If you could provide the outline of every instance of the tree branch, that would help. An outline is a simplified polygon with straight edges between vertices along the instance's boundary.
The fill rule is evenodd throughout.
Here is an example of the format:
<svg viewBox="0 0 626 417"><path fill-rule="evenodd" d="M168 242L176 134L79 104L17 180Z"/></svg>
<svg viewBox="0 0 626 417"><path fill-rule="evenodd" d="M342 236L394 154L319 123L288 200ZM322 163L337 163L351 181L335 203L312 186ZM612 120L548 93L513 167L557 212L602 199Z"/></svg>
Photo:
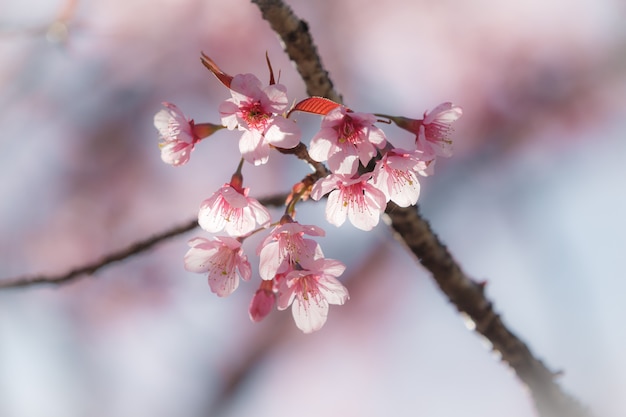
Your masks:
<svg viewBox="0 0 626 417"><path fill-rule="evenodd" d="M476 330L491 342L494 350L499 351L503 360L514 370L518 377L530 390L539 414L545 417L575 417L590 416L589 412L572 397L563 391L554 379L555 375L540 360L535 357L526 344L507 328L493 308L493 303L484 295L484 284L478 283L465 274L446 248L419 213L416 207L401 208L390 202L386 211L397 237L431 273L441 289L460 312L464 313L476 323ZM323 96L341 103L341 96L335 91L326 71L322 65L306 23L298 18L282 0L252 0L259 8L263 16L282 40L285 50L296 66L306 84L308 93L313 96Z"/></svg>
<svg viewBox="0 0 626 417"><path fill-rule="evenodd" d="M430 227L427 221L421 217L416 207L401 208L390 202L386 211L391 220L392 226L397 236L415 256L432 274L437 284L459 311L469 316L475 325L475 330L490 341L494 351L501 353L501 359L513 369L519 378L530 390L538 412L542 416L582 417L592 415L578 401L563 391L554 379L558 375L550 371L540 360L536 358L524 342L506 327L499 315L494 310L493 304L484 294L485 284L476 282L466 275L447 249Z"/></svg>
<svg viewBox="0 0 626 417"><path fill-rule="evenodd" d="M114 263L147 251L163 241L190 231L197 227L197 216L186 222L145 239L133 243L125 248L109 253L100 259L82 266L76 267L64 273L55 275L42 275L19 277L0 280L0 289L24 287L40 284L61 284L70 282L83 276L92 275L99 270ZM282 194L259 199L259 202L264 205L278 207L284 205L286 195Z"/></svg>
<svg viewBox="0 0 626 417"><path fill-rule="evenodd" d="M268 21L273 30L282 38L284 48L288 55L295 64L307 88L307 93L311 96L320 96L328 98L339 103L343 102L342 98L335 90L327 72L324 68L309 31L308 24L296 16L289 7L280 0L252 0L260 9L264 19Z"/></svg>

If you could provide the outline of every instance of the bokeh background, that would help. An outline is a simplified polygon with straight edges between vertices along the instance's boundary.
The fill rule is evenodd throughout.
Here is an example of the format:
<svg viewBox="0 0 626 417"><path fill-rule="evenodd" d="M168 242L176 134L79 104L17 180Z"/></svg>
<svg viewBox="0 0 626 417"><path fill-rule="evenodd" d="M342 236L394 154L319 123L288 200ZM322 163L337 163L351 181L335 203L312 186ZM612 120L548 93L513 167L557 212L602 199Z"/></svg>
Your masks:
<svg viewBox="0 0 626 417"><path fill-rule="evenodd" d="M418 117L441 102L452 101L465 109L454 133L455 157L437 162L436 174L422 181L421 211L469 274L488 283L487 293L506 322L552 370L563 370L559 383L601 416L626 416L626 358L624 254L626 247L626 6L622 0L435 1L423 0L292 0L293 10L308 22L327 69L346 103L356 110ZM234 295L222 300L210 292L204 276L184 272L182 261L190 236L208 236L199 229L164 243L151 252L123 261L72 283L0 291L0 415L4 417L315 416L436 416L530 417L535 415L528 393L441 294L426 271L394 241L385 224L366 234L347 224L338 229L325 222L322 204L308 203L299 209L299 221L324 227L328 235L320 240L326 255L349 265L343 279L352 297L343 307L331 307L329 321L319 333L302 335L287 312L275 312L261 324L250 323L246 307L259 282L242 283ZM267 80L266 51L293 101L305 97L304 86L257 8L245 0L1 0L0 13L0 279L43 273L60 273L194 217L201 201L229 179L237 164L237 133L221 132L200 144L188 165L175 169L161 162L152 118L166 99L199 122L218 122L217 105L230 95L198 61L202 50L230 74L252 72ZM286 191L309 171L296 159L273 153L267 166L244 168L245 181L255 198ZM398 146L411 140L408 133L389 127L388 138ZM299 116L309 138L320 124L317 117ZM257 238L245 243L253 265Z"/></svg>

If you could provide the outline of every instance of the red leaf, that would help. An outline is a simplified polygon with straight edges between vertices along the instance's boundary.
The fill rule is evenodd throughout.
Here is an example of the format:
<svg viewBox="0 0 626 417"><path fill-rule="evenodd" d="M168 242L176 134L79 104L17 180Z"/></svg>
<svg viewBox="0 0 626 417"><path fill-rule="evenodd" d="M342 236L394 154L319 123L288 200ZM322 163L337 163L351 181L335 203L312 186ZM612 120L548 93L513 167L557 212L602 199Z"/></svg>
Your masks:
<svg viewBox="0 0 626 417"><path fill-rule="evenodd" d="M222 84L228 88L230 88L231 82L233 77L225 73L216 65L212 59L202 52L201 63L215 75Z"/></svg>
<svg viewBox="0 0 626 417"><path fill-rule="evenodd" d="M340 104L333 101L329 99L321 97L311 97L301 101L295 105L293 109L291 109L287 117L294 111L299 111L311 113L321 115L326 115L332 110L340 106Z"/></svg>

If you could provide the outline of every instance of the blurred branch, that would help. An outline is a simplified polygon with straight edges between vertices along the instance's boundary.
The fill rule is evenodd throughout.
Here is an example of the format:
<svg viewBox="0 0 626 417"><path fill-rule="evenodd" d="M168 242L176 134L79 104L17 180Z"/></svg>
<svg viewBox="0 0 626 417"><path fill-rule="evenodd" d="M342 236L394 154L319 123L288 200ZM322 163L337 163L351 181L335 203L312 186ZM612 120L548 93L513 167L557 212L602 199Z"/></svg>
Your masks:
<svg viewBox="0 0 626 417"><path fill-rule="evenodd" d="M435 280L441 289L460 312L465 314L475 323L475 330L489 340L493 349L501 354L501 358L514 370L520 380L529 388L539 414L546 417L579 417L592 415L577 400L564 392L555 380L558 374L551 371L538 359L533 354L525 343L508 329L494 309L493 304L484 294L485 283L478 283L466 275L447 249L430 227L427 221L421 217L416 207L401 208L390 202L386 210L391 220L392 226L398 237L424 266L432 273Z"/></svg>
<svg viewBox="0 0 626 417"><path fill-rule="evenodd" d="M401 208L390 202L386 211L397 237L432 274L438 285L460 312L465 313L476 325L476 330L490 341L494 349L501 353L502 358L516 373L518 377L530 390L540 416L551 417L561 416L566 417L586 416L591 415L578 401L564 392L555 380L556 374L550 371L540 360L535 357L526 344L507 328L493 308L493 303L484 295L484 284L478 283L465 274L446 248L419 213L416 207ZM259 8L263 16L283 41L285 50L296 66L306 84L308 95L325 97L341 102L341 96L335 91L326 71L322 65L306 23L298 18L289 7L280 0L252 0Z"/></svg>
<svg viewBox="0 0 626 417"><path fill-rule="evenodd" d="M280 0L252 0L260 9L264 19L268 21L273 29L283 41L283 45L288 55L295 64L307 88L307 93L311 96L322 96L341 103L343 98L336 92L327 72L324 68L311 36L306 22L297 18L289 7Z"/></svg>
<svg viewBox="0 0 626 417"><path fill-rule="evenodd" d="M58 284L67 283L76 279L82 276L92 275L99 270L113 263L124 260L147 251L162 242L197 228L197 216L186 222L145 239L133 243L125 248L110 253L98 260L82 266L76 267L64 273L56 275L41 275L11 278L0 280L0 289L24 287L40 284ZM283 206L286 196L282 194L259 199L260 203L266 206Z"/></svg>

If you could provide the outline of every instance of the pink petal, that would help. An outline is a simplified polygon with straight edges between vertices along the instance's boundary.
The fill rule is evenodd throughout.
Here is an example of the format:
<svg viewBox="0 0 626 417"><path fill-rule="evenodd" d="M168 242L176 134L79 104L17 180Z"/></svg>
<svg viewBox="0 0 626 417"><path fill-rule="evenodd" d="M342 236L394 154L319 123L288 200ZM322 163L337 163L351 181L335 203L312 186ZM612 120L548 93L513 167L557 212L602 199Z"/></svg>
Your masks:
<svg viewBox="0 0 626 417"><path fill-rule="evenodd" d="M311 333L322 328L327 319L328 313L328 304L325 299L319 300L319 302L313 302L305 300L301 300L298 296L293 302L292 313L296 326L305 333Z"/></svg>
<svg viewBox="0 0 626 417"><path fill-rule="evenodd" d="M175 166L179 166L184 164L188 162L190 157L191 152L193 149L193 145L182 141L173 141L167 143L161 147L161 157L162 161L168 164Z"/></svg>
<svg viewBox="0 0 626 417"><path fill-rule="evenodd" d="M244 195L231 186L230 185L224 186L220 189L220 193L223 198L228 205L234 208L243 208L248 206L248 198Z"/></svg>
<svg viewBox="0 0 626 417"><path fill-rule="evenodd" d="M353 225L361 230L368 231L374 228L378 223L382 212L386 204L386 197L381 191L370 187L364 194L364 207L354 207L354 209L348 211L348 217Z"/></svg>
<svg viewBox="0 0 626 417"><path fill-rule="evenodd" d="M264 109L272 113L281 113L285 111L287 107L288 103L288 99L286 93L286 87L280 84L273 84L275 85L270 85L263 90L265 96L261 98L261 103Z"/></svg>
<svg viewBox="0 0 626 417"><path fill-rule="evenodd" d="M233 130L238 127L239 121L237 115L239 108L236 104L232 102L232 98L221 103L219 107L219 111L221 118L222 124L228 128L229 130Z"/></svg>
<svg viewBox="0 0 626 417"><path fill-rule="evenodd" d="M221 231L224 227L226 223L226 220L222 214L221 208L219 204L215 204L217 199L222 199L221 195L218 194L214 195L208 199L203 201L199 210L198 219L199 224L202 229L211 233L215 233Z"/></svg>
<svg viewBox="0 0 626 417"><path fill-rule="evenodd" d="M295 289L288 287L287 282L282 282L280 286L279 285L279 290L277 296L277 310L284 310L288 308L291 303L292 303L296 296Z"/></svg>
<svg viewBox="0 0 626 417"><path fill-rule="evenodd" d="M462 115L462 110L460 107L456 106L449 102L440 104L436 107L429 113L425 115L423 123L427 124L431 123L436 120L445 123L451 123L459 119Z"/></svg>
<svg viewBox="0 0 626 417"><path fill-rule="evenodd" d="M224 230L231 236L243 236L254 230L256 226L256 222L252 213L249 209L244 209L239 215L233 216L227 220L225 226Z"/></svg>
<svg viewBox="0 0 626 417"><path fill-rule="evenodd" d="M236 104L252 101L255 102L263 97L262 84L260 80L253 74L239 74L234 76L230 86L232 96Z"/></svg>
<svg viewBox="0 0 626 417"><path fill-rule="evenodd" d="M317 269L324 272L324 274L329 275L336 277L341 276L347 267L341 262L333 259L324 258L317 260L317 265L318 265Z"/></svg>
<svg viewBox="0 0 626 417"><path fill-rule="evenodd" d="M300 129L296 123L281 116L276 116L271 119L271 122L265 132L265 140L269 143L277 147L288 149L294 148L300 143L301 135Z"/></svg>
<svg viewBox="0 0 626 417"><path fill-rule="evenodd" d="M212 268L209 272L208 282L212 292L213 292L220 297L225 297L233 293L237 289L239 284L239 280L234 270L226 275L221 271L217 268Z"/></svg>
<svg viewBox="0 0 626 417"><path fill-rule="evenodd" d="M247 259L247 258L244 254L239 260L237 264L237 268L242 279L246 280L244 281L249 281L252 275L252 273L251 266Z"/></svg>
<svg viewBox="0 0 626 417"><path fill-rule="evenodd" d="M351 146L344 149L339 149L339 151L332 154L328 159L328 165L331 171L336 174L345 174L352 175L356 173L358 168L358 160L357 151L358 150Z"/></svg>
<svg viewBox="0 0 626 417"><path fill-rule="evenodd" d="M204 273L208 271L211 265L209 261L212 256L217 252L217 248L210 250L200 249L195 247L189 249L184 258L184 267L187 271L191 272L200 273Z"/></svg>
<svg viewBox="0 0 626 417"><path fill-rule="evenodd" d="M379 148L383 148L385 145L387 141L384 133L382 130L375 126L371 126L368 132L368 136L369 142L375 145Z"/></svg>
<svg viewBox="0 0 626 417"><path fill-rule="evenodd" d="M252 198L248 198L248 204L255 219L257 224L261 227L266 227L270 223L271 217L269 211L261 204L257 200Z"/></svg>
<svg viewBox="0 0 626 417"><path fill-rule="evenodd" d="M283 259L279 257L280 254L278 242L274 241L263 246L260 252L260 256L259 273L262 279L266 280L270 280L274 278Z"/></svg>
<svg viewBox="0 0 626 417"><path fill-rule="evenodd" d="M335 189L339 186L337 185L338 181L336 175L330 175L317 181L313 186L310 194L311 198L315 200L319 200L326 194Z"/></svg>
<svg viewBox="0 0 626 417"><path fill-rule="evenodd" d="M269 144L264 141L261 132L254 130L246 130L240 139L239 144L239 149L242 156L245 160L255 165L256 166L264 164L268 161L270 150Z"/></svg>
<svg viewBox="0 0 626 417"><path fill-rule="evenodd" d="M340 190L335 190L329 194L325 212L327 221L332 224L338 227L342 225L345 221L349 211L347 205L344 205L344 199L343 194Z"/></svg>
<svg viewBox="0 0 626 417"><path fill-rule="evenodd" d="M328 135L335 135L336 138L336 132L332 129L322 129L311 139L309 149L309 154L314 161L323 162L328 160L331 150L335 147L334 142L330 140Z"/></svg>
<svg viewBox="0 0 626 417"><path fill-rule="evenodd" d="M338 305L342 305L349 299L349 295L347 289L336 279L330 276L324 276L318 283L318 289L323 296L329 304Z"/></svg>

